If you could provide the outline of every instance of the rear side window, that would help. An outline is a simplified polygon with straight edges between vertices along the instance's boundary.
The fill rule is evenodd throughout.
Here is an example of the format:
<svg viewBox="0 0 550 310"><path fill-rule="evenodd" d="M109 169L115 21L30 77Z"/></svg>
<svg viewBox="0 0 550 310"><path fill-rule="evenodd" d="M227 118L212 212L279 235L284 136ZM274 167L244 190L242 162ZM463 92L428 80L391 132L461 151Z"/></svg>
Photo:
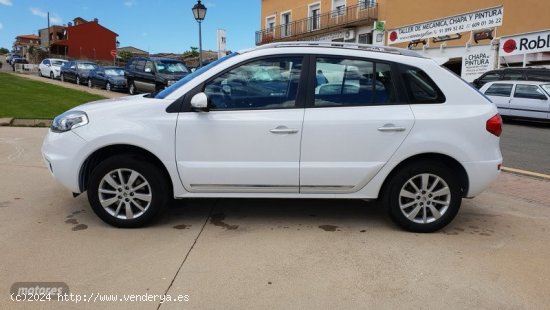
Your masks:
<svg viewBox="0 0 550 310"><path fill-rule="evenodd" d="M524 78L523 73L519 72L510 72L508 71L504 73L503 80L524 80Z"/></svg>
<svg viewBox="0 0 550 310"><path fill-rule="evenodd" d="M339 58L317 58L316 62L315 77L316 84L315 91L315 107L348 106L382 105L396 102L396 94L391 72L391 66L388 64L355 59Z"/></svg>
<svg viewBox="0 0 550 310"><path fill-rule="evenodd" d="M546 82L550 82L550 72L527 72L528 80L542 81Z"/></svg>
<svg viewBox="0 0 550 310"><path fill-rule="evenodd" d="M439 88L435 83L425 72L420 69L408 66L401 66L401 73L405 87L410 103L414 103L418 104L423 103L441 103L445 102L445 97Z"/></svg>
<svg viewBox="0 0 550 310"><path fill-rule="evenodd" d="M511 84L503 84L498 83L491 85L486 91L484 95L509 97L510 96L513 85Z"/></svg>
<svg viewBox="0 0 550 310"><path fill-rule="evenodd" d="M478 79L483 83L488 83L488 82L500 80L500 74L498 73L489 73Z"/></svg>
<svg viewBox="0 0 550 310"><path fill-rule="evenodd" d="M145 64L145 60L138 60L136 64L135 65L135 69L138 71L144 71Z"/></svg>

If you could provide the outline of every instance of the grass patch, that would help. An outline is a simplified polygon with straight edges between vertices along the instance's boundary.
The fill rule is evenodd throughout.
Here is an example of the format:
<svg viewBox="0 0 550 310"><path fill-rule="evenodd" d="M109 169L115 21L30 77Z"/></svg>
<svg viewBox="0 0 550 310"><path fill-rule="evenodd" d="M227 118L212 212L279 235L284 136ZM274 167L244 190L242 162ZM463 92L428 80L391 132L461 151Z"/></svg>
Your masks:
<svg viewBox="0 0 550 310"><path fill-rule="evenodd" d="M0 117L5 117L43 119L51 119L65 111L84 103L95 100L104 99L104 97L84 92L37 81L29 80L12 74L0 73Z"/></svg>

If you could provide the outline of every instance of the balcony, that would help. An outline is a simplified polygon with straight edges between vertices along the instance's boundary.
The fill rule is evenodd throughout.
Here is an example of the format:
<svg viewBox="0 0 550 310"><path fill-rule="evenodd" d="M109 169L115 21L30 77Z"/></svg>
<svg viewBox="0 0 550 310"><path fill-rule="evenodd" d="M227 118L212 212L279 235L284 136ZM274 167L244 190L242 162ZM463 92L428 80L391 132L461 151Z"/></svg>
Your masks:
<svg viewBox="0 0 550 310"><path fill-rule="evenodd" d="M342 7L335 10L304 19L294 21L290 23L281 25L268 29L257 31L255 41L257 45L273 42L282 41L293 41L302 39L306 37L321 35L345 27L351 27L359 25L371 24L378 19L378 4L368 5L368 0L352 6Z"/></svg>

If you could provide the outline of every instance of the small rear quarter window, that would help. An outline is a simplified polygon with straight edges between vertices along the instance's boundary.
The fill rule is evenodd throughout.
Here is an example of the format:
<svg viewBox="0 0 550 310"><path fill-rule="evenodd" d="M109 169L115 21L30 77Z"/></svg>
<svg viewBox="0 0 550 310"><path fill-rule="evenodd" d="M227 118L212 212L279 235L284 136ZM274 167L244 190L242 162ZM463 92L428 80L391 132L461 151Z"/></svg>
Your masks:
<svg viewBox="0 0 550 310"><path fill-rule="evenodd" d="M445 96L434 81L421 69L409 66L402 65L400 68L401 74L410 104L437 103L441 103L445 102Z"/></svg>

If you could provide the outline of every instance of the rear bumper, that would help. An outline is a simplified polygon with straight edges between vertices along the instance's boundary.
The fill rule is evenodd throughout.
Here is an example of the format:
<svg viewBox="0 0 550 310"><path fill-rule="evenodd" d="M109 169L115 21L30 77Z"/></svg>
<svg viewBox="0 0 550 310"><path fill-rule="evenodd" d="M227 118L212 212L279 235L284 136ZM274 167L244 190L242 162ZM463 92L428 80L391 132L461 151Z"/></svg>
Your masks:
<svg viewBox="0 0 550 310"><path fill-rule="evenodd" d="M502 158L494 160L479 162L462 163L469 177L469 189L466 198L472 198L478 195L493 183L496 179L500 173L500 169L502 162Z"/></svg>

